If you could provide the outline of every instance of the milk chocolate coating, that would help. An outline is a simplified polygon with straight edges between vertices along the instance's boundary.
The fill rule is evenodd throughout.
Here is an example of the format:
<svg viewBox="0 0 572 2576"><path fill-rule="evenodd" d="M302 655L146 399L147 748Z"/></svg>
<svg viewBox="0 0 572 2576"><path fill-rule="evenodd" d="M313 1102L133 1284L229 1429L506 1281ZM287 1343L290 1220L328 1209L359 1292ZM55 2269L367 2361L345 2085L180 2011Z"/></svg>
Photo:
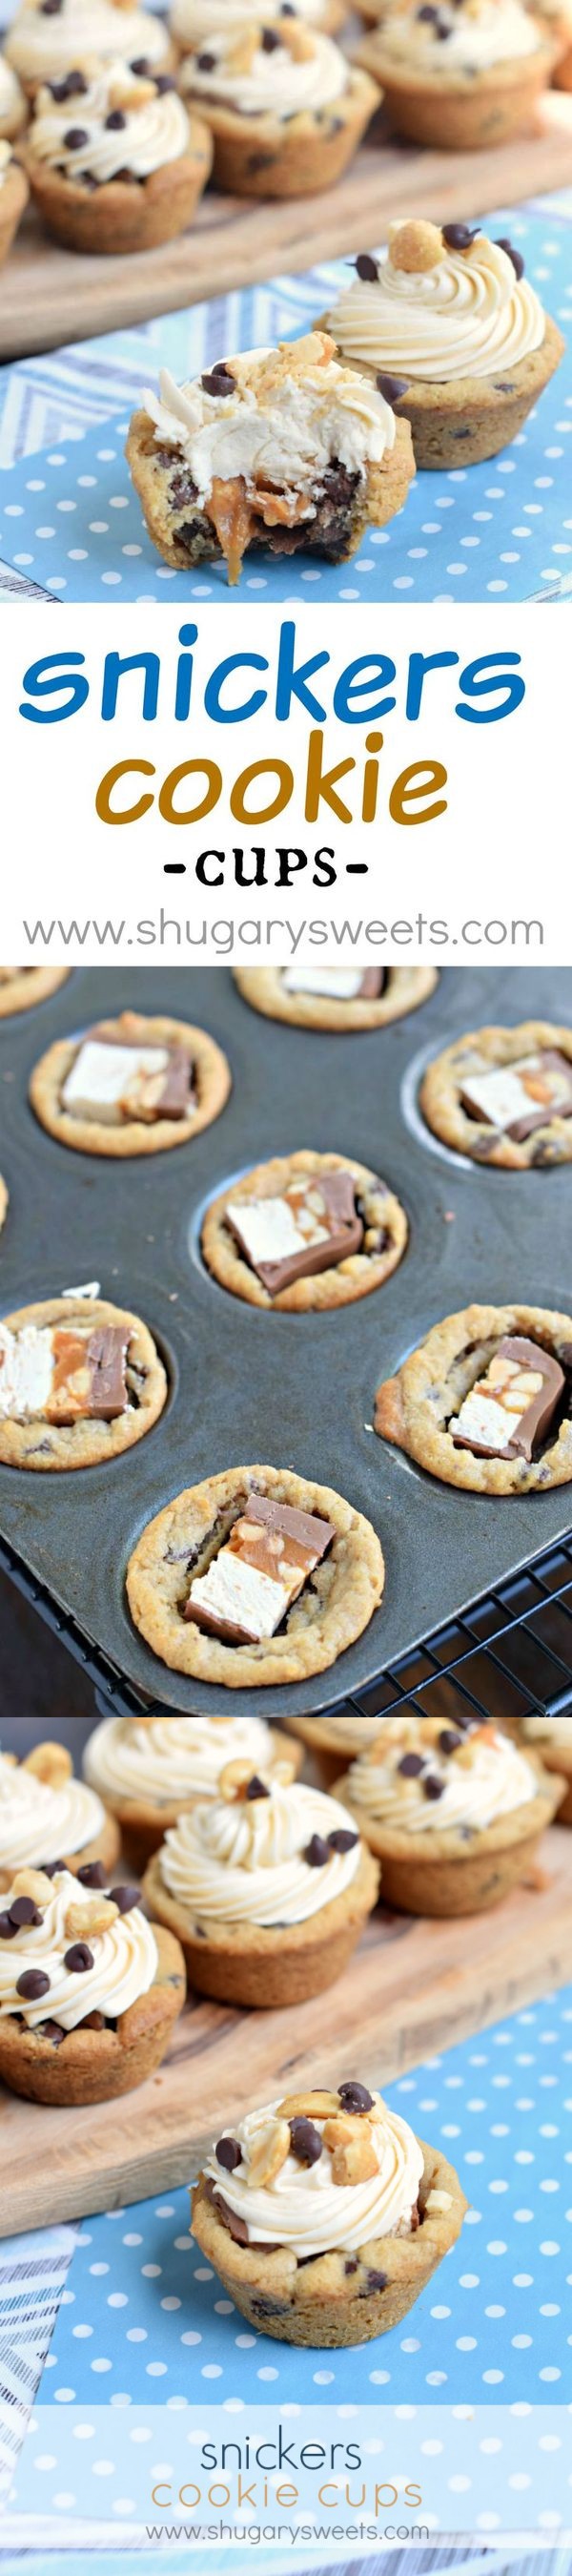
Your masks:
<svg viewBox="0 0 572 2576"><path fill-rule="evenodd" d="M310 1554L316 1564L325 1555L335 1536L334 1525L315 1516L258 1495L250 1495L245 1510L238 1516L242 1519L264 1524L270 1532L281 1534L304 1554ZM191 1620L203 1630L229 1644L252 1643L251 1633L239 1628L193 1600L192 1589L183 1614L185 1620ZM306 1572L313 1568L304 1569L298 1594L302 1590ZM291 1605L285 1596L284 1611Z"/></svg>
<svg viewBox="0 0 572 2576"><path fill-rule="evenodd" d="M495 1357L512 1359L520 1367L529 1367L537 1373L542 1372L543 1384L541 1392L533 1398L515 1425L510 1443L503 1450L467 1439L451 1425L455 1445L470 1449L473 1455L510 1460L521 1457L530 1464L534 1449L538 1450L546 1438L565 1384L564 1372L557 1361L539 1345L524 1337L507 1336L499 1344Z"/></svg>
<svg viewBox="0 0 572 2576"><path fill-rule="evenodd" d="M523 1142L537 1129L547 1125L554 1116L565 1117L572 1116L572 1065L558 1049L543 1049L538 1052L538 1066L562 1075L564 1098L558 1104L549 1102L535 1107L531 1101L530 1111L509 1123L502 1132L516 1142ZM485 1120L483 1111L476 1109L471 1099L469 1081L466 1092L461 1090L461 1102L469 1114L494 1128L494 1120Z"/></svg>
<svg viewBox="0 0 572 2576"><path fill-rule="evenodd" d="M381 969L364 970L361 980L359 993L356 998L361 999L379 998L384 991L387 979L387 970Z"/></svg>
<svg viewBox="0 0 572 2576"><path fill-rule="evenodd" d="M320 1191L331 1228L325 1241L301 1246L299 1252L276 1262L252 1261L239 1226L234 1218L227 1218L244 1257L269 1294L273 1297L302 1277L313 1276L332 1267L362 1246L364 1227L355 1205L355 1185L350 1172L341 1171L316 1180L314 1184Z"/></svg>
<svg viewBox="0 0 572 2576"><path fill-rule="evenodd" d="M89 1419L110 1421L127 1410L128 1396L125 1380L125 1366L130 1335L120 1326L98 1328L91 1333L87 1346L87 1357L91 1375L89 1402Z"/></svg>
<svg viewBox="0 0 572 2576"><path fill-rule="evenodd" d="M151 1124L164 1117L175 1118L187 1116L195 1096L192 1061L184 1049L175 1045L167 1049L168 1060L163 1079L162 1089L155 1108L145 1112L146 1121ZM99 1044L119 1045L138 1059L146 1043L144 1039L137 1041L128 1040L103 1027L96 1026L87 1033L88 1038Z"/></svg>

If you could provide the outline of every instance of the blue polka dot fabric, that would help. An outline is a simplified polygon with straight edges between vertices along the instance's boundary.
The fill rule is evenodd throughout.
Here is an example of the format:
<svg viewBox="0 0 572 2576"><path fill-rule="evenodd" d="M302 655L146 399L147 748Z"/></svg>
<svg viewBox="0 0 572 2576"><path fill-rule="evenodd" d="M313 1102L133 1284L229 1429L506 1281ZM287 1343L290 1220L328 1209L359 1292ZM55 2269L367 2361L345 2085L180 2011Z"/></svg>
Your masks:
<svg viewBox="0 0 572 2576"><path fill-rule="evenodd" d="M325 565L317 559L256 557L253 572L246 565L239 591L228 591L222 564L177 574L161 561L148 538L123 454L128 411L78 436L68 437L0 472L0 556L18 572L53 596L71 602L107 598L143 603L170 596L180 605L205 599L276 601L285 607L309 598L317 602L399 600L454 602L459 598L516 601L572 591L572 518L569 439L572 427L572 220L548 201L540 209L500 209L486 219L487 231L510 236L524 255L528 274L568 339L566 358L519 435L492 463L444 473L419 474L403 511L385 530L368 529L358 553L342 566ZM140 386L156 382L159 366L165 363L180 380L195 374L223 350L263 345L307 331L335 296L347 267L340 261L295 278L284 278L156 323L139 336ZM125 375L133 372L133 335L117 335L117 356L125 343Z"/></svg>
<svg viewBox="0 0 572 2576"><path fill-rule="evenodd" d="M248 2330L191 2237L188 2192L179 2189L82 2224L41 2386L43 2405L217 2402L228 2408L263 2401L329 2402L459 2404L565 2403L569 2400L572 2368L572 1991L571 1987L422 2065L385 2089L389 2103L456 2165L470 2204L462 2235L400 2329L352 2351L299 2350Z"/></svg>

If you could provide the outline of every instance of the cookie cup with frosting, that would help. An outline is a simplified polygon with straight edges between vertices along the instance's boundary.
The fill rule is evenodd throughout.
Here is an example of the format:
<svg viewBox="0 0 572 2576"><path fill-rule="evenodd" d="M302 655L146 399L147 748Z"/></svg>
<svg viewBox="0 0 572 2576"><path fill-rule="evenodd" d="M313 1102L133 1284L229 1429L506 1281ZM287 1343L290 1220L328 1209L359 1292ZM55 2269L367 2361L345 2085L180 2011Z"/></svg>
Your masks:
<svg viewBox="0 0 572 2576"><path fill-rule="evenodd" d="M11 1885L16 1868L29 1866L41 1869L57 1857L73 1875L95 1870L105 1876L115 1866L121 1845L118 1826L95 1791L73 1777L72 1762L66 1748L47 1739L36 1746L20 1763L14 1755L0 1752L0 1894Z"/></svg>
<svg viewBox="0 0 572 2576"><path fill-rule="evenodd" d="M379 1731L379 1718L362 1716L349 1709L323 1716L288 1717L287 1722L290 1736L306 1748L321 1782L328 1788L339 1782L341 1760L349 1763L372 1746Z"/></svg>
<svg viewBox="0 0 572 2576"><path fill-rule="evenodd" d="M197 1804L216 1798L221 1771L231 1762L246 1764L249 1775L257 1768L270 1778L284 1760L300 1765L303 1751L257 1715L234 1718L213 1715L208 1717L111 1717L104 1719L89 1738L83 1757L84 1776L120 1829L122 1845L134 1867L143 1869L170 1829Z"/></svg>
<svg viewBox="0 0 572 2576"><path fill-rule="evenodd" d="M212 146L206 126L187 114L170 73L136 75L127 63L87 64L68 75L63 102L49 87L39 91L23 154L33 198L49 233L67 248L86 253L120 256L152 249L182 233L190 223L212 165Z"/></svg>
<svg viewBox="0 0 572 2576"><path fill-rule="evenodd" d="M17 76L25 98L34 103L39 91L47 84L63 85L61 98L65 98L65 84L73 79L77 64L92 61L102 65L124 60L149 74L166 70L173 64L173 50L164 20L152 10L130 4L130 0L55 0L48 0L21 0L6 36L4 51L7 64ZM72 104L74 92L71 85L67 96Z"/></svg>
<svg viewBox="0 0 572 2576"><path fill-rule="evenodd" d="M335 34L348 14L345 0L272 0L271 7L268 0L224 0L223 10L219 0L173 0L169 21L172 39L179 58L208 49L213 33L218 33L222 24L235 32L243 29L246 19L249 24L263 26L275 19L294 18L302 25L329 34Z"/></svg>
<svg viewBox="0 0 572 2576"><path fill-rule="evenodd" d="M160 2064L186 1994L184 1960L177 1940L162 1926L149 1924L138 1903L138 1890L126 1887L110 1895L79 1884L65 1868L50 1877L34 1869L16 1872L0 1921L0 2080L24 2098L53 2105L86 2105L118 2097L142 2083ZM9 1916L16 1911L16 1931Z"/></svg>
<svg viewBox="0 0 572 2576"><path fill-rule="evenodd" d="M0 267L8 257L19 224L28 201L29 191L25 172L13 154L8 140L0 140Z"/></svg>
<svg viewBox="0 0 572 2576"><path fill-rule="evenodd" d="M451 468L487 460L514 438L562 358L565 343L555 322L544 313L539 297L525 275L522 255L507 241L492 241L475 227L454 223L441 227L427 220L391 223L386 252L358 256L355 275L323 322L335 340L341 359L378 384L396 415L410 422L417 468Z"/></svg>
<svg viewBox="0 0 572 2576"><path fill-rule="evenodd" d="M352 65L329 36L288 15L262 27L255 23L216 30L207 45L186 56L179 75L182 93L209 125L213 140L215 181L223 190L245 197L279 198L317 193L333 185L345 171L380 103L380 90L368 71Z"/></svg>
<svg viewBox="0 0 572 2576"><path fill-rule="evenodd" d="M550 1777L534 1752L521 1753L494 1725L409 1716L382 1721L375 1745L352 1764L348 1773L336 1783L336 1794L381 1862L384 1902L408 1913L438 1917L469 1915L496 1906L527 1873L535 1858L539 1839L562 1801L565 1785L561 1777Z"/></svg>
<svg viewBox="0 0 572 2576"><path fill-rule="evenodd" d="M412 0L396 1L357 48L357 59L381 86L388 118L396 131L411 140L441 149L459 150L484 149L501 144L531 122L540 96L549 83L561 48L519 0L442 0L428 18Z"/></svg>
<svg viewBox="0 0 572 2576"><path fill-rule="evenodd" d="M520 1744L525 1752L536 1754L547 1773L555 1774L560 1778L564 1791L558 1810L558 1821L560 1825L572 1826L572 1715L555 1716L536 1714L528 1717L502 1720L503 1729Z"/></svg>
<svg viewBox="0 0 572 2576"><path fill-rule="evenodd" d="M378 1895L378 1865L339 1805L316 1789L295 1782L294 1763L281 1765L277 1776L252 1774L247 1764L234 1761L222 1771L217 1800L182 1817L149 1864L143 1891L151 1913L177 1935L185 1954L191 1985L217 2000L252 2008L292 2007L330 1986L345 1968Z"/></svg>
<svg viewBox="0 0 572 2576"><path fill-rule="evenodd" d="M459 2235L467 2205L456 2173L441 2153L424 2144L405 2123L363 2085L348 2084L335 2091L299 2092L257 2111L220 2138L207 2159L192 2198L193 2234L248 2324L283 2342L322 2348L362 2344L400 2324Z"/></svg>

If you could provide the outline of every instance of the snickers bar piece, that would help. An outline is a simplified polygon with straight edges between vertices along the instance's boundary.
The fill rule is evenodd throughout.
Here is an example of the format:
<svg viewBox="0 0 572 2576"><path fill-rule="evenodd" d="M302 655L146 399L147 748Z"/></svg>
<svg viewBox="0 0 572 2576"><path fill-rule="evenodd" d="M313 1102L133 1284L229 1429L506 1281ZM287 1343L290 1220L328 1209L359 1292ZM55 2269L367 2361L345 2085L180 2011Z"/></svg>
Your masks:
<svg viewBox="0 0 572 2576"><path fill-rule="evenodd" d="M482 1379L477 1381L463 1401L458 1415L449 1425L454 1445L470 1449L475 1456L506 1459L521 1458L529 1463L547 1437L565 1385L564 1373L556 1360L542 1348L527 1338L509 1336L502 1340Z"/></svg>
<svg viewBox="0 0 572 2576"><path fill-rule="evenodd" d="M336 1001L351 1001L379 998L383 993L386 981L386 972L382 969L371 969L366 971L321 968L317 965L306 968L292 964L284 970L282 979L285 992L307 994Z"/></svg>
<svg viewBox="0 0 572 2576"><path fill-rule="evenodd" d="M271 1297L276 1295L302 1277L314 1275L331 1268L360 1249L365 1229L357 1210L353 1177L349 1171L342 1170L319 1179L291 1181L280 1196L229 1201L225 1216L243 1256Z"/></svg>
<svg viewBox="0 0 572 2576"><path fill-rule="evenodd" d="M461 1103L469 1115L492 1126L517 1142L523 1142L537 1129L544 1126L555 1117L572 1117L572 1063L557 1049L543 1049L512 1064L488 1070L485 1065L468 1077L461 1090Z"/></svg>
<svg viewBox="0 0 572 2576"><path fill-rule="evenodd" d="M59 1428L82 1420L111 1421L128 1410L128 1394L125 1377L129 1332L120 1326L82 1328L75 1323L69 1327L59 1326L45 1328L29 1325L14 1335L8 1326L0 1326L0 1418L22 1422L36 1418Z"/></svg>
<svg viewBox="0 0 572 2576"><path fill-rule="evenodd" d="M212 1561L205 1575L193 1579L183 1617L229 1644L255 1644L274 1635L306 1582L331 1545L335 1534L332 1523L258 1495L251 1495L245 1510L235 1522L229 1537Z"/></svg>
<svg viewBox="0 0 572 2576"><path fill-rule="evenodd" d="M66 1112L75 1118L113 1126L135 1120L151 1124L161 1119L186 1119L193 1104L193 1068L185 1048L116 1042L94 1032L81 1045L62 1087L61 1102Z"/></svg>

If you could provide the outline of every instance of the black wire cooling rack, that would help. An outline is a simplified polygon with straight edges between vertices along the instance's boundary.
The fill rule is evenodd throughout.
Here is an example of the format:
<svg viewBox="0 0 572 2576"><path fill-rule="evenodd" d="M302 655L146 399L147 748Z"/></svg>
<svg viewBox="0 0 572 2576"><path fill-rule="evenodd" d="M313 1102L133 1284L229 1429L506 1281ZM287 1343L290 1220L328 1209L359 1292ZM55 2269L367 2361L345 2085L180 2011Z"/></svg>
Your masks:
<svg viewBox="0 0 572 2576"><path fill-rule="evenodd" d="M343 1704L349 1713L377 1715L411 1712L452 1717L466 1712L489 1718L536 1713L556 1715L572 1709L572 1530L566 1539L533 1561L519 1576L503 1582L385 1672L363 1694L352 1696ZM9 1544L0 1539L0 1566L78 1661L92 1682L102 1714L143 1714L148 1705L96 1647L92 1647L27 1570Z"/></svg>

